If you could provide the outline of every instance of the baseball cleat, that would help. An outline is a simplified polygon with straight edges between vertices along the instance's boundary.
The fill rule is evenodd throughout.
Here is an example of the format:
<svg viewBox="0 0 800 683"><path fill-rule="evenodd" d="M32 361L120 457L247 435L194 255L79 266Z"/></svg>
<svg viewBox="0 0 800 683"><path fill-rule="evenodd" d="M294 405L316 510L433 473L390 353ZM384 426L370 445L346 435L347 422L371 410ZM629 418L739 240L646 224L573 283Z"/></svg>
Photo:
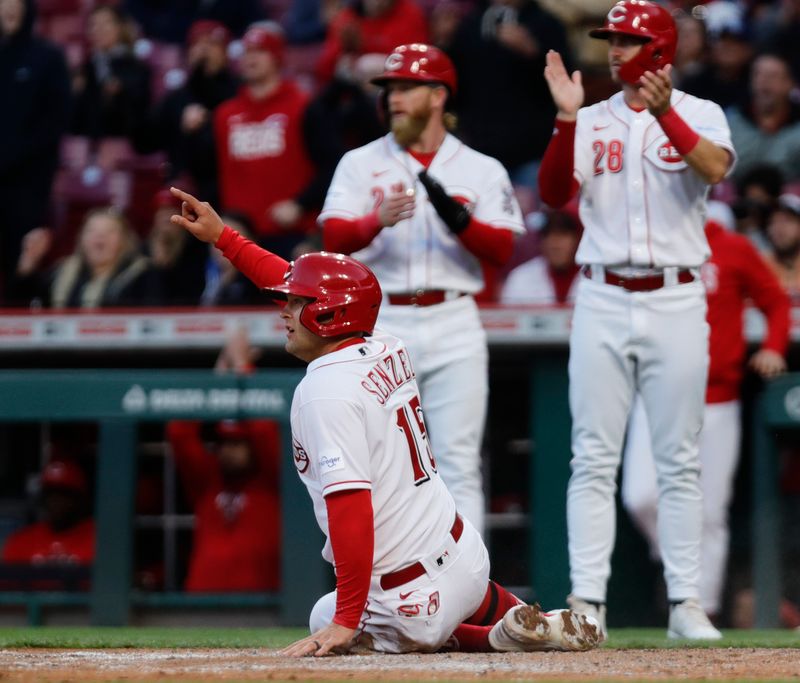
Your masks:
<svg viewBox="0 0 800 683"><path fill-rule="evenodd" d="M607 639L608 632L606 625L606 604L590 602L573 595L569 595L566 601L569 608L577 614L581 614L592 618L598 623L604 639Z"/></svg>
<svg viewBox="0 0 800 683"><path fill-rule="evenodd" d="M532 605L519 605L511 608L491 630L489 636L489 642L493 649L498 651L527 652L551 650L568 651L586 651L596 647L605 640L604 636L597 621L591 617L580 615L568 609L555 610L551 612L543 612L538 604Z"/></svg>
<svg viewBox="0 0 800 683"><path fill-rule="evenodd" d="M718 640L723 636L711 623L698 601L694 599L688 599L672 606L670 612L667 636L673 639L708 640Z"/></svg>

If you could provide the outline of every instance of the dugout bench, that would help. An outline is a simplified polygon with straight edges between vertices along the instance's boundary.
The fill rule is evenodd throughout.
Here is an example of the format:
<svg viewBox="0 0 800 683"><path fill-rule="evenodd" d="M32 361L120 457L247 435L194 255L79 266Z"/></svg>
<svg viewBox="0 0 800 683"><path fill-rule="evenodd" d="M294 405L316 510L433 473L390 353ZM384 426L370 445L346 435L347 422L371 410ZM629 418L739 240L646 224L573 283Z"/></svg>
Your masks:
<svg viewBox="0 0 800 683"><path fill-rule="evenodd" d="M89 606L91 624L109 626L127 625L132 608L279 607L283 624L304 625L317 598L330 589L330 570L319 554L324 539L316 523L309 498L288 457L292 452L289 413L293 393L304 372L296 370L277 370L245 376L220 376L207 371L61 370L0 370L0 421L98 422L99 428L95 506L97 549L90 592L0 592L0 605L26 606L30 624L41 624L43 607ZM136 473L137 426L141 422L162 422L172 419L218 420L268 417L280 421L283 455L281 473L282 533L281 591L270 594L192 594L180 592L149 593L132 589L134 500Z"/></svg>

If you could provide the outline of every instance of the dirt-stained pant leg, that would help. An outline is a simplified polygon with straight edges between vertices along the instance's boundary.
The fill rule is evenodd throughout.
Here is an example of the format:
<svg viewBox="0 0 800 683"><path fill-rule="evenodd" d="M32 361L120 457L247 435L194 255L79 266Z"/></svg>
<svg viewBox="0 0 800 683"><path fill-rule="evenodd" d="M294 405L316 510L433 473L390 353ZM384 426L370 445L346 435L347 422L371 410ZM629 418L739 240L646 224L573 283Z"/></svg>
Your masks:
<svg viewBox="0 0 800 683"><path fill-rule="evenodd" d="M404 585L385 591L380 587L380 577L373 576L367 603L358 631L367 635L362 642L373 650L390 653L401 653L415 651L436 651L446 642L456 628L477 610L486 592L490 567L488 553L479 534L468 520L464 519L464 529L457 543L451 537L429 557L421 560L429 571ZM336 593L332 592L321 597L312 610L310 618L310 629L312 633L331 623L335 613ZM446 551L446 556L440 569L437 561Z"/></svg>

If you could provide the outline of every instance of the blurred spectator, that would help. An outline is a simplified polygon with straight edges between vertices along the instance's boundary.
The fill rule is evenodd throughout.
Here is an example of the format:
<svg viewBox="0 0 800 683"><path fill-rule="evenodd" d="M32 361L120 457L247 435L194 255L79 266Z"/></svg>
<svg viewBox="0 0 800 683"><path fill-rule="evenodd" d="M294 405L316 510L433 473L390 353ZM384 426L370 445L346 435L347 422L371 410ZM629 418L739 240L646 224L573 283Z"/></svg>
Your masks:
<svg viewBox="0 0 800 683"><path fill-rule="evenodd" d="M195 524L189 570L185 585L186 591L254 591L273 590L279 588L280 558L279 440L275 423L263 420L242 422L226 421L216 424L216 445L209 451L201 436L200 423L187 421L170 421L167 426L167 434L184 491L195 514Z"/></svg>
<svg viewBox="0 0 800 683"><path fill-rule="evenodd" d="M457 104L461 137L465 142L479 151L496 158L506 167L513 183L535 188L538 163L551 137L555 108L543 75L546 52L551 49L559 51L567 63L571 61L564 28L561 23L532 0L492 0L487 7L477 10L465 18L457 33L450 51L459 77Z"/></svg>
<svg viewBox="0 0 800 683"><path fill-rule="evenodd" d="M790 194L780 195L777 205L770 218L767 227L767 235L771 248L765 255L766 260L790 296L795 302L800 301L800 197Z"/></svg>
<svg viewBox="0 0 800 683"><path fill-rule="evenodd" d="M259 26L249 29L243 40L245 49L240 64L244 85L236 97L221 104L215 112L214 122L219 168L220 193L223 210L242 212L254 223L257 241L268 250L290 259L292 251L315 227L316 210L321 206L332 171L331 153L316 148L328 142L308 129L305 115L308 99L295 82L281 77L285 43L281 29Z"/></svg>
<svg viewBox="0 0 800 683"><path fill-rule="evenodd" d="M241 36L251 23L267 18L262 1L253 0L124 0L123 5L125 9L138 23L147 37L156 41L179 44L184 43L192 22L199 20L210 20L222 23L236 36Z"/></svg>
<svg viewBox="0 0 800 683"><path fill-rule="evenodd" d="M267 420L225 421L216 424L216 444L212 450L207 449L201 437L200 423L187 421L170 421L167 426L167 434L183 487L195 514L192 554L185 586L187 591L207 592L220 591L261 591L278 589L280 581L281 513L280 508L280 441L277 423ZM244 331L240 330L230 337L217 362L217 371L247 372L252 369L253 352Z"/></svg>
<svg viewBox="0 0 800 683"><path fill-rule="evenodd" d="M678 31L678 40L675 58L673 64L673 81L678 89L684 89L683 85L686 80L697 75L706 67L708 60L708 39L705 22L693 14L685 12L679 12L674 14Z"/></svg>
<svg viewBox="0 0 800 683"><path fill-rule="evenodd" d="M326 82L337 73L350 72L356 59L363 54L375 53L387 55L398 45L408 43L428 43L427 21L423 12L412 0L355 0L338 12L329 25L327 35L317 68L317 75L320 82Z"/></svg>
<svg viewBox="0 0 800 683"><path fill-rule="evenodd" d="M141 123L145 120L150 102L150 68L133 54L133 37L129 19L117 7L102 4L89 13L87 33L89 44L89 55L73 79L73 88L76 98L76 103L70 132L96 139L107 137L132 137Z"/></svg>
<svg viewBox="0 0 800 683"><path fill-rule="evenodd" d="M430 12L429 23L430 43L449 53L458 30L466 12L464 5L450 0L436 3Z"/></svg>
<svg viewBox="0 0 800 683"><path fill-rule="evenodd" d="M10 563L81 565L92 565L95 553L95 522L90 517L87 503L90 493L85 474L77 464L68 460L55 460L47 464L42 472L40 481L41 487L42 521L31 524L13 533L7 538L2 551L2 562Z"/></svg>
<svg viewBox="0 0 800 683"><path fill-rule="evenodd" d="M344 0L293 0L284 19L288 41L294 44L314 43L324 41L327 28L333 18L341 10Z"/></svg>
<svg viewBox="0 0 800 683"><path fill-rule="evenodd" d="M750 102L744 107L733 107L727 113L733 143L737 153L737 163L733 173L737 180L758 164L771 163L779 168L787 182L800 179L800 106L791 98L794 85L788 65L784 59L774 54L762 54L755 59L752 66L750 80Z"/></svg>
<svg viewBox="0 0 800 683"><path fill-rule="evenodd" d="M208 249L204 288L199 302L205 306L247 306L273 304L272 300L266 299L261 291L232 264L230 260L222 255L222 251L210 244L206 247L205 243L194 240ZM222 215L223 222L246 238L251 240L253 235L252 224L246 216L229 212Z"/></svg>
<svg viewBox="0 0 800 683"><path fill-rule="evenodd" d="M203 290L207 256L206 245L189 237L181 227L171 222L170 218L173 213L180 212L180 205L167 188L158 192L154 200L156 208L151 228L147 236L147 251L158 283L155 291L160 294L158 304L173 306L197 305Z"/></svg>
<svg viewBox="0 0 800 683"><path fill-rule="evenodd" d="M213 125L213 112L222 102L235 96L240 83L229 68L227 50L230 38L230 32L219 22L203 20L193 23L188 35L187 65L189 72L185 85L168 93L157 106L150 123L137 142L138 151L150 152L159 149L166 149L170 163L169 180L187 173L194 184L198 195L213 205L219 201L217 189L217 164Z"/></svg>
<svg viewBox="0 0 800 683"><path fill-rule="evenodd" d="M709 61L694 74L682 77L679 82L679 88L691 94L714 101L725 109L731 106L744 104L748 87L749 67L753 54L750 31L745 17L743 7L736 3L725 0L718 0L702 7L700 15L704 17L709 47Z"/></svg>
<svg viewBox="0 0 800 683"><path fill-rule="evenodd" d="M580 238L580 226L576 217L564 211L553 211L546 216L545 222L540 229L540 255L516 267L509 275L502 290L500 302L506 304L530 304L549 305L573 303L578 280L579 267L574 260Z"/></svg>
<svg viewBox="0 0 800 683"><path fill-rule="evenodd" d="M797 48L800 43L800 0L783 0L778 3L773 3L778 9L771 18L771 31L761 40L764 47L781 55L788 63L795 80L800 79L800 53Z"/></svg>
<svg viewBox="0 0 800 683"><path fill-rule="evenodd" d="M566 28L570 45L577 61L588 77L584 83L588 93L591 89L591 82L600 79L605 80L608 70L607 51L604 46L589 36L589 30L601 24L611 7L615 4L615 0L537 0L539 5L559 19Z"/></svg>
<svg viewBox="0 0 800 683"><path fill-rule="evenodd" d="M742 176L737 184L737 198L732 206L736 222L736 231L748 237L761 252L767 251L768 243L766 236L767 223L780 195L784 184L783 175L777 167L769 164L764 164L751 167L749 171Z"/></svg>
<svg viewBox="0 0 800 683"><path fill-rule="evenodd" d="M70 89L69 76L63 54L53 45L32 36L32 30L35 20L35 3L31 0L0 0L0 89L7 104L0 108L0 273L0 302L4 297L7 303L14 303L6 291L18 260L23 236L33 229L46 223L53 178L58 164L59 143L69 121Z"/></svg>
<svg viewBox="0 0 800 683"><path fill-rule="evenodd" d="M51 239L36 230L25 238L16 271L14 286L15 296L20 300L39 303L54 308L91 308L113 306L153 305L159 302L158 282L148 258L139 253L137 237L121 214L111 207L89 211L79 232L77 249L51 271L42 270L41 264L49 249Z"/></svg>
<svg viewBox="0 0 800 683"><path fill-rule="evenodd" d="M359 56L350 72L338 74L318 92L309 103L306 113L306 129L315 137L323 141L315 146L328 150L332 156L331 162L325 166L332 171L345 152L361 146L383 135L386 131L378 112L378 89L370 83L370 79L383 71L385 56L376 54ZM332 175L326 180L328 185Z"/></svg>

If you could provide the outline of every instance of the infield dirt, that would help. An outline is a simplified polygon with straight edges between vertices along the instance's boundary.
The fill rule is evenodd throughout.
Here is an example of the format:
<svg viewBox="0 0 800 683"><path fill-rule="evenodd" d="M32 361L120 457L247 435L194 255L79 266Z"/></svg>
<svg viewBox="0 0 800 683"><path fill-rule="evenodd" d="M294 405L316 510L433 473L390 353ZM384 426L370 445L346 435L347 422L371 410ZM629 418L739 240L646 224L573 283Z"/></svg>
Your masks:
<svg viewBox="0 0 800 683"><path fill-rule="evenodd" d="M130 649L86 650L25 649L0 649L0 681L128 681L184 680L190 681L317 680L472 680L476 678L496 680L599 680L608 681L663 680L800 679L800 649L719 649L617 650L606 648L586 653L474 654L457 653L425 655L354 655L321 658L289 659L269 649L178 649L152 650Z"/></svg>

